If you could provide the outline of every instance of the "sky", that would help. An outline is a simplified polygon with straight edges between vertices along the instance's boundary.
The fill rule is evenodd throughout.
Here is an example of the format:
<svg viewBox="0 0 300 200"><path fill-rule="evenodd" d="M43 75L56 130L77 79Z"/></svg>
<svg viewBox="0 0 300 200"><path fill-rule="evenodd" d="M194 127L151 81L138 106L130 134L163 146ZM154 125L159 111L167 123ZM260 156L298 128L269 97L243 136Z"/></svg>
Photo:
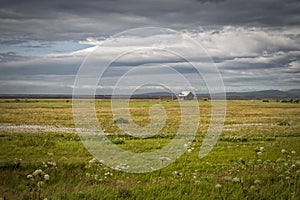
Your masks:
<svg viewBox="0 0 300 200"><path fill-rule="evenodd" d="M285 90L300 88L300 2L296 0L254 0L250 1L232 0L163 0L93 0L89 1L75 0L54 0L50 1L42 0L0 0L0 94L72 94L73 89L79 86L75 83L81 68L89 68L93 58L97 58L97 68L90 74L99 77L104 70L101 79L97 84L97 91L104 94L117 89L124 91L136 89L138 84L149 86L149 81L152 88L165 86L176 92L188 89L193 89L199 93L205 92L207 87L212 87L214 91L218 91L212 83L223 81L225 91L248 91L274 89ZM222 80L216 79L217 75L214 66L216 66ZM79 87L86 88L93 87L87 83ZM112 61L108 68L103 64ZM150 29L145 27L161 27ZM184 81L180 81L180 77L184 77ZM201 47L196 48L195 44Z"/></svg>

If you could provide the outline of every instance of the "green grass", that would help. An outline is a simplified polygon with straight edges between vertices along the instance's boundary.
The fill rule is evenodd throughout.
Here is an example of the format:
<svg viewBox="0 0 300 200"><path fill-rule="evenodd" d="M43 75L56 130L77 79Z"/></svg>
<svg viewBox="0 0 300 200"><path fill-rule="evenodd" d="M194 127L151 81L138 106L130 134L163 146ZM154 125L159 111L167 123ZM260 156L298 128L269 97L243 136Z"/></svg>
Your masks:
<svg viewBox="0 0 300 200"><path fill-rule="evenodd" d="M0 198L15 199L152 199L300 199L300 104L273 102L249 101L227 101L227 114L224 128L221 137L211 152L203 159L198 159L198 153L210 120L210 102L200 101L201 124L192 145L193 151L186 153L173 163L158 171L142 174L133 174L114 170L94 160L92 156L85 148L78 135L74 133L32 130L12 129L0 129ZM112 142L125 150L136 152L147 152L162 148L171 141L178 128L180 110L176 101L140 100L130 102L130 111L135 122L142 126L149 124L148 110L150 106L159 103L165 107L167 115L166 124L158 135L145 139L141 139L126 135L118 127L112 116L109 100L98 100L96 104L99 123L105 128L109 138ZM74 127L72 115L72 102L64 100L21 100L17 102L13 100L0 100L0 126L15 125L35 125L57 127ZM42 169L41 174L27 178L28 175L32 175L36 169ZM51 177L48 181L44 180L45 173ZM37 183L43 180L43 185Z"/></svg>

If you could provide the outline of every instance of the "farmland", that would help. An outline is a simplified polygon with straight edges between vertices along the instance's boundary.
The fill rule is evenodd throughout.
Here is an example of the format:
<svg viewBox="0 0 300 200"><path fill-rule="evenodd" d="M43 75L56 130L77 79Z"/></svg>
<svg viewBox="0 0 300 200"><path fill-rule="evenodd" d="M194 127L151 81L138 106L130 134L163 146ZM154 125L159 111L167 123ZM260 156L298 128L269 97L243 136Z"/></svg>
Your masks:
<svg viewBox="0 0 300 200"><path fill-rule="evenodd" d="M0 104L0 139L1 143L0 166L0 198L13 199L143 199L300 199L300 104L295 103L265 102L254 100L235 100L227 101L227 113L222 133L217 143L211 152L205 158L199 159L198 153L209 124L211 115L211 105L209 101L199 101L200 116L200 124L195 138L188 151L172 164L155 172L138 174L124 172L111 169L95 159L84 146L76 132L73 120L71 100L57 99L28 99L1 99ZM178 101L140 100L131 100L130 105L130 111L134 122L142 127L151 121L148 115L150 105L160 104L165 108L167 117L166 123L157 135L150 138L143 139L127 136L118 126L118 121L113 118L110 100L97 100L95 104L99 123L106 133L108 138L122 149L138 153L153 151L162 148L172 140L178 128L180 121L180 113Z"/></svg>

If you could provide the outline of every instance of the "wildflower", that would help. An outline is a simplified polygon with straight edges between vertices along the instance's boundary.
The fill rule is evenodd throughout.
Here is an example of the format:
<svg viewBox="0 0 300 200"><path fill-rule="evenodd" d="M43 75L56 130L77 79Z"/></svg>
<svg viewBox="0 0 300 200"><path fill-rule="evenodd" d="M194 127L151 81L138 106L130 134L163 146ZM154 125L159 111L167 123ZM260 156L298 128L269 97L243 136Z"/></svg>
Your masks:
<svg viewBox="0 0 300 200"><path fill-rule="evenodd" d="M258 179L254 181L255 186L256 185L260 185L261 184L261 180L258 180Z"/></svg>
<svg viewBox="0 0 300 200"><path fill-rule="evenodd" d="M240 179L237 177L233 178L232 181L236 183L240 182Z"/></svg>
<svg viewBox="0 0 300 200"><path fill-rule="evenodd" d="M259 151L260 149L260 152L264 152L265 150L265 148L264 147L260 147Z"/></svg>
<svg viewBox="0 0 300 200"><path fill-rule="evenodd" d="M109 172L107 172L103 175L108 176L113 176L113 173Z"/></svg>
<svg viewBox="0 0 300 200"><path fill-rule="evenodd" d="M48 181L50 178L51 177L47 174L44 175L44 180Z"/></svg>
<svg viewBox="0 0 300 200"><path fill-rule="evenodd" d="M258 158L257 163L262 163L262 161L263 160L259 159Z"/></svg>
<svg viewBox="0 0 300 200"><path fill-rule="evenodd" d="M47 164L54 167L56 166L56 163L51 161L48 161Z"/></svg>
<svg viewBox="0 0 300 200"><path fill-rule="evenodd" d="M290 177L288 176L284 179L289 180L290 180Z"/></svg>
<svg viewBox="0 0 300 200"><path fill-rule="evenodd" d="M42 162L45 168L49 167L48 166L44 161Z"/></svg>
<svg viewBox="0 0 300 200"><path fill-rule="evenodd" d="M284 149L282 149L281 152L282 153L284 154L288 152Z"/></svg>
<svg viewBox="0 0 300 200"><path fill-rule="evenodd" d="M27 176L28 179L30 179L34 177L30 174L28 175Z"/></svg>
<svg viewBox="0 0 300 200"><path fill-rule="evenodd" d="M40 169L35 170L32 174L34 176L36 176L42 174L44 172Z"/></svg>
<svg viewBox="0 0 300 200"><path fill-rule="evenodd" d="M288 170L284 172L286 173L285 174L289 175L290 173L290 171Z"/></svg>
<svg viewBox="0 0 300 200"><path fill-rule="evenodd" d="M223 186L220 184L216 184L215 187L217 189L219 189Z"/></svg>
<svg viewBox="0 0 300 200"><path fill-rule="evenodd" d="M224 180L227 181L231 181L232 179L232 177L230 176L224 176Z"/></svg>
<svg viewBox="0 0 300 200"><path fill-rule="evenodd" d="M184 144L184 148L187 148L189 145L188 144Z"/></svg>
<svg viewBox="0 0 300 200"><path fill-rule="evenodd" d="M250 190L256 190L256 188L253 184L250 188Z"/></svg>
<svg viewBox="0 0 300 200"><path fill-rule="evenodd" d="M282 158L281 158L279 158L275 161L278 162L282 162L286 160Z"/></svg>
<svg viewBox="0 0 300 200"><path fill-rule="evenodd" d="M260 150L258 153L257 151L257 156L263 155L262 154L262 152Z"/></svg>
<svg viewBox="0 0 300 200"><path fill-rule="evenodd" d="M291 166L292 169L296 168L296 166L297 165L293 164Z"/></svg>
<svg viewBox="0 0 300 200"><path fill-rule="evenodd" d="M293 154L297 154L296 153L294 150L290 152Z"/></svg>
<svg viewBox="0 0 300 200"><path fill-rule="evenodd" d="M37 185L40 189L44 183L43 181L38 181Z"/></svg>
<svg viewBox="0 0 300 200"><path fill-rule="evenodd" d="M288 167L289 164L288 163L284 163L284 166L287 167Z"/></svg>
<svg viewBox="0 0 300 200"><path fill-rule="evenodd" d="M260 151L258 147L257 147L253 149L256 153L257 152Z"/></svg>
<svg viewBox="0 0 300 200"><path fill-rule="evenodd" d="M192 149L189 149L187 150L189 154L190 153L192 152Z"/></svg>
<svg viewBox="0 0 300 200"><path fill-rule="evenodd" d="M98 159L94 158L90 160L89 163L89 164L93 164L97 162L97 160Z"/></svg>

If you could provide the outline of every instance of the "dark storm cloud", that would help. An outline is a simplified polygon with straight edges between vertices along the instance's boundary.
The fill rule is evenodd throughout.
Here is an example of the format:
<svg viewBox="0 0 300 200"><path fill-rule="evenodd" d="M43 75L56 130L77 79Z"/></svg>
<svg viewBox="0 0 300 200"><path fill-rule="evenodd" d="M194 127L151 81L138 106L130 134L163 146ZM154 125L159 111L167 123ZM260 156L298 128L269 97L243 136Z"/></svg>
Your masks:
<svg viewBox="0 0 300 200"><path fill-rule="evenodd" d="M16 61L25 60L25 57L23 56L18 55L14 52L7 52L5 53L0 53L0 63L4 63L12 61Z"/></svg>
<svg viewBox="0 0 300 200"><path fill-rule="evenodd" d="M49 40L58 40L71 39L80 40L90 37L105 36L130 28L141 26L158 26L179 29L193 29L199 26L239 25L246 26L288 26L299 25L300 17L300 4L298 0L289 0L285 1L275 0L258 0L248 1L226 0L222 1L194 0L181 1L167 0L163 1L157 0L150 1L134 0L123 1L119 0L86 1L76 0L61 1L57 0L50 1L42 0L31 0L25 1L5 0L0 2L0 34L5 35L27 35L33 38Z"/></svg>
<svg viewBox="0 0 300 200"><path fill-rule="evenodd" d="M20 44L26 42L26 40L14 39L0 39L0 45L11 45Z"/></svg>

